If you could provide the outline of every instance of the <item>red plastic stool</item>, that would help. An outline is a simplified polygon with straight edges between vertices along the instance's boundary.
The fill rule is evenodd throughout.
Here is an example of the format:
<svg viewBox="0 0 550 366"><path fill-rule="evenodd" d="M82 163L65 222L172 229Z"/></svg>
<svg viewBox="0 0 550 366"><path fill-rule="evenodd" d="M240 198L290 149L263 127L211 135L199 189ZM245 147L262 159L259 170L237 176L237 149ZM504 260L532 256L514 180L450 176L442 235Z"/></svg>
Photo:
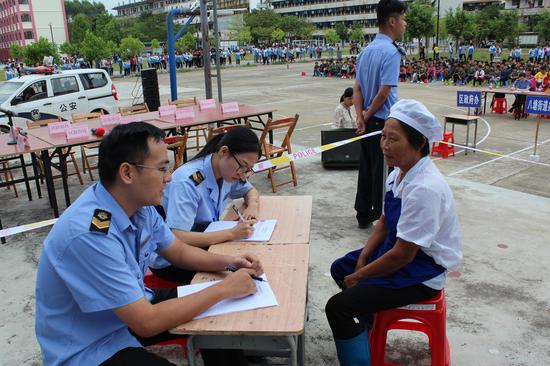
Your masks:
<svg viewBox="0 0 550 366"><path fill-rule="evenodd" d="M451 152L454 157L455 155L455 146L451 145L441 142L436 143L432 143L432 152L431 154L432 156L438 153L440 154L442 158L447 158ZM454 137L453 133L449 132L444 132L442 141L447 142L454 144Z"/></svg>
<svg viewBox="0 0 550 366"><path fill-rule="evenodd" d="M156 276L148 269L144 277L144 282L146 287L150 288L163 289L168 289L175 288L183 284L178 283L166 280L165 280Z"/></svg>
<svg viewBox="0 0 550 366"><path fill-rule="evenodd" d="M403 307L380 312L375 314L373 326L369 334L372 366L390 366L393 364L385 363L385 353L387 336L387 332L392 329L411 330L423 332L428 336L431 349L431 356L432 366L450 366L450 349L446 333L446 303L444 289L437 295L431 299L415 304L408 305ZM405 321L402 319L412 319L417 321Z"/></svg>
<svg viewBox="0 0 550 366"><path fill-rule="evenodd" d="M492 111L493 112L501 114L506 113L507 113L507 102L506 98L495 98L493 102Z"/></svg>

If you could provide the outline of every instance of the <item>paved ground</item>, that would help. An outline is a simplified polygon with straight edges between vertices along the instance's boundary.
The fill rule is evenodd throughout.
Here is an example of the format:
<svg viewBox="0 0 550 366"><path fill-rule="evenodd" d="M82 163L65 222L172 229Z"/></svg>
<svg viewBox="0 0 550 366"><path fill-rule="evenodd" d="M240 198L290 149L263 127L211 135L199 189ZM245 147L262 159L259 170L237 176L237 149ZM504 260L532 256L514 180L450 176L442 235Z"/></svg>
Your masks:
<svg viewBox="0 0 550 366"><path fill-rule="evenodd" d="M453 365L550 365L550 281L546 264L550 261L549 239L550 203L549 167L487 154L458 152L455 157L434 160L447 177L455 196L463 236L464 260L456 277L449 279L447 287L448 311L448 333ZM299 185L283 187L277 194L284 195L312 194L314 205L311 240L310 293L310 318L306 328L307 365L336 365L335 351L323 308L327 299L338 290L327 274L332 260L367 241L368 233L356 229L353 206L357 174L355 170L324 170L317 157L297 163ZM276 118L300 113L300 121L293 139L295 149L320 145L320 131L329 127L333 111L344 88L353 84L350 80L300 77L301 70L311 74L312 65L299 64L289 66L250 67L223 71L224 99L259 105L271 105L277 109ZM0 365L40 364L39 350L34 335L34 281L36 264L47 228L9 238L8 244L0 246L0 308L4 310L0 315ZM509 115L499 116L488 114L479 122L478 148L528 160L532 151L536 121L532 118L515 122ZM0 198L4 203L1 212L5 227L43 220L51 217L45 198L28 202L25 197L14 199L12 191L1 190ZM438 118L448 113L461 112L454 107L456 87L399 84L399 97L420 99ZM388 350L392 361L407 365L429 365L429 350L425 337L407 332L391 332ZM204 84L201 72L178 73L180 97L204 97ZM541 125L538 149L542 162L550 163L550 121L546 120ZM116 79L122 105L131 104L134 79ZM269 183L263 174L258 174L253 181L263 194L271 194ZM160 76L162 101L169 97L168 78L165 74ZM178 349L161 349L163 353L183 365ZM83 188L71 177L71 196L76 198ZM464 141L464 128L458 126L454 137L459 144ZM63 196L58 182L58 198Z"/></svg>

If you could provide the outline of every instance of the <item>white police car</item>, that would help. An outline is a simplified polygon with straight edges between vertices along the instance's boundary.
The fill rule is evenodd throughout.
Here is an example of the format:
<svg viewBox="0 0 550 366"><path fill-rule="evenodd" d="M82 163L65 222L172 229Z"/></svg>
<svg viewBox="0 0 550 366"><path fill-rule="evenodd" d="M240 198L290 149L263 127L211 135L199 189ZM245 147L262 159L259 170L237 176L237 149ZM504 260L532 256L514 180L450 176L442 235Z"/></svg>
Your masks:
<svg viewBox="0 0 550 366"><path fill-rule="evenodd" d="M17 116L12 118L15 125L25 128L27 119L33 121L59 117L65 120L70 120L73 113L85 113L102 111L106 114L117 112L116 100L118 100L116 89L107 72L101 69L80 69L78 70L71 70L53 74L37 74L25 75L0 83L0 110L11 111ZM4 113L0 112L0 124L7 124L8 118Z"/></svg>

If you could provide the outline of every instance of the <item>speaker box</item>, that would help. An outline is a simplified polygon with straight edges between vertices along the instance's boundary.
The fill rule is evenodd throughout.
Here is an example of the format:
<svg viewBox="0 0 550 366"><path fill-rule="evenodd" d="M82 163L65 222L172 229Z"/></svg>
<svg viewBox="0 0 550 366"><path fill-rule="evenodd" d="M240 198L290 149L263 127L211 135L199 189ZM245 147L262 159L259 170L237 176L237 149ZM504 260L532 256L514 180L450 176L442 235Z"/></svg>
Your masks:
<svg viewBox="0 0 550 366"><path fill-rule="evenodd" d="M326 151L322 152L322 164L324 168L358 168L359 164L361 148L360 140ZM322 145L347 139L358 136L356 134L356 129L351 129L344 128L340 129L337 129L321 131L321 141Z"/></svg>
<svg viewBox="0 0 550 366"><path fill-rule="evenodd" d="M158 84L157 70L153 68L143 69L141 72L143 95L144 101L148 106L150 111L157 111L160 105L159 87Z"/></svg>

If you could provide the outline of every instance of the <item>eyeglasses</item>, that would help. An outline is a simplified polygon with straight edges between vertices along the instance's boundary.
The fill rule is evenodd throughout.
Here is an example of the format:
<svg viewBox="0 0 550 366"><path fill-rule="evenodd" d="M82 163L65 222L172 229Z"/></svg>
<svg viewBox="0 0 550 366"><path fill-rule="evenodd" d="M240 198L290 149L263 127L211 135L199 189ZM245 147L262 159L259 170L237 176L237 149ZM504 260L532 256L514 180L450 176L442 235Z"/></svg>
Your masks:
<svg viewBox="0 0 550 366"><path fill-rule="evenodd" d="M241 163L231 151L229 151L229 152L233 158L234 158L237 163L239 167L237 170L237 172L241 177L246 179L250 177L255 172L251 169L253 168L249 168L245 165Z"/></svg>
<svg viewBox="0 0 550 366"><path fill-rule="evenodd" d="M167 166L161 167L159 167L149 166L133 162L127 162L130 164L140 168L151 169L157 170L165 175L172 173L172 169Z"/></svg>

